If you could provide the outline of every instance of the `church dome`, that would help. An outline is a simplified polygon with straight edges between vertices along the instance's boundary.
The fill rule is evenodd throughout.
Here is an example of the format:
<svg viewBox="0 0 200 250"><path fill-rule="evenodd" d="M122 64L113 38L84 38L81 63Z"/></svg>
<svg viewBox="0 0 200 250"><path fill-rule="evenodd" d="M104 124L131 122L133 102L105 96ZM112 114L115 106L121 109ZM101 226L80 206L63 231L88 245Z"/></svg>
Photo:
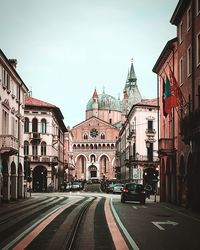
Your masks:
<svg viewBox="0 0 200 250"><path fill-rule="evenodd" d="M121 104L120 100L117 99L110 95L103 93L98 95L98 109L108 110L112 110L121 111ZM92 110L93 108L93 98L91 98L88 102L86 108L86 110Z"/></svg>

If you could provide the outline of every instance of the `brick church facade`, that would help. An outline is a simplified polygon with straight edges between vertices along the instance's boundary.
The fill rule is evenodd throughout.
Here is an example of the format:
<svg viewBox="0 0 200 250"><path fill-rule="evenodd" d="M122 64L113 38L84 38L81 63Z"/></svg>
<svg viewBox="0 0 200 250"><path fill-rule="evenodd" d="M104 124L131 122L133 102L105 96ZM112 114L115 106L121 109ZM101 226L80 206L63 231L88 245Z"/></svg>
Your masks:
<svg viewBox="0 0 200 250"><path fill-rule="evenodd" d="M126 116L133 105L141 101L142 97L137 86L137 80L132 61L123 92L123 99L121 100L105 93L105 90L100 95L95 89L93 94L86 107L86 119L72 128L73 140L72 142L73 146L73 157L75 164L75 169L74 176L78 179L87 179L93 178L104 179L102 178L111 179L115 177L116 159L116 143L122 123L126 120Z"/></svg>

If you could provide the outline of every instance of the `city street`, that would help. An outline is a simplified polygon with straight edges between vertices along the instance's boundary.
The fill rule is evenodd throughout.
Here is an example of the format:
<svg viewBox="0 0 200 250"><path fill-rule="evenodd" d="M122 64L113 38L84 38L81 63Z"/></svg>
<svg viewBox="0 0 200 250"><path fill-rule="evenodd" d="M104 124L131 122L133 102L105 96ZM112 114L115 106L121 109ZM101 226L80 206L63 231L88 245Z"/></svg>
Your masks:
<svg viewBox="0 0 200 250"><path fill-rule="evenodd" d="M200 65L200 0L140 1L134 0L72 1L68 0L52 1L21 1L1 1L0 30L1 37L0 58L0 250L129 250L200 250L200 245Z"/></svg>
<svg viewBox="0 0 200 250"><path fill-rule="evenodd" d="M163 203L159 203L157 196L157 203L154 202L154 197L147 199L145 205L141 205L136 202L128 202L123 205L120 201L120 195L108 194L101 192L99 184L86 185L84 191L55 193L33 193L31 197L26 200L5 204L0 207L0 249L79 249L183 249L199 249L200 241L198 236L200 228L200 217L181 208Z"/></svg>

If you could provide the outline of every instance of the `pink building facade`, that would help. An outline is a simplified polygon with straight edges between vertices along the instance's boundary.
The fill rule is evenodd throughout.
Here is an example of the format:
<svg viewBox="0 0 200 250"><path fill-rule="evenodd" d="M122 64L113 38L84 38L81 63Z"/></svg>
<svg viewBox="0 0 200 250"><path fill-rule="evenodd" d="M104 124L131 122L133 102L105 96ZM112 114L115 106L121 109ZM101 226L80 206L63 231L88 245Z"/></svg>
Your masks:
<svg viewBox="0 0 200 250"><path fill-rule="evenodd" d="M102 178L111 179L115 176L115 144L119 131L116 127L94 116L73 127L72 131L73 135L73 156L75 163L75 178L80 179L85 179L87 180L93 178L104 179Z"/></svg>
<svg viewBox="0 0 200 250"><path fill-rule="evenodd" d="M180 0L177 5L170 21L172 24L177 26L177 38L173 39L167 43L155 65L153 71L158 74L158 81L160 101L160 129L159 152L161 160L161 200L175 203L184 206L200 209L200 186L199 181L200 173L199 169L200 137L200 128L199 124L200 114L199 110L200 100L200 11L200 4L199 0L190 0L186 1ZM165 74L169 74L169 66L170 66L177 81L177 85L182 94L182 102L177 105L168 116L164 116L162 99L163 93L163 86L161 77ZM180 100L179 96L176 95L178 100Z"/></svg>
<svg viewBox="0 0 200 250"><path fill-rule="evenodd" d="M126 117L133 104L140 102L142 98L137 85L137 80L132 61L123 92L123 99L121 100L105 93L104 89L100 95L95 89L92 96L86 106L86 120L81 123L74 126L71 131L73 138L72 142L73 146L73 159L75 167L74 178L87 180L91 178L95 178L102 179L102 178L111 179L115 177L116 173L116 143L122 123L126 121Z"/></svg>

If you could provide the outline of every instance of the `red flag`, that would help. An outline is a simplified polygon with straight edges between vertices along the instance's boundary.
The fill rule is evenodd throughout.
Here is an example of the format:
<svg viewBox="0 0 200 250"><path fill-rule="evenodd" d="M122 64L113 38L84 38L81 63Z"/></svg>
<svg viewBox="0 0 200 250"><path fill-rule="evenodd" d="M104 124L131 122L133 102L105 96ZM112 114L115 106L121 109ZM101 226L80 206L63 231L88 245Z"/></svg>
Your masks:
<svg viewBox="0 0 200 250"><path fill-rule="evenodd" d="M178 106L182 106L183 104L183 95L181 91L180 86L179 86L177 81L172 71L170 65L169 67L169 74L171 86L171 91L172 95L176 96L177 102L178 102Z"/></svg>

